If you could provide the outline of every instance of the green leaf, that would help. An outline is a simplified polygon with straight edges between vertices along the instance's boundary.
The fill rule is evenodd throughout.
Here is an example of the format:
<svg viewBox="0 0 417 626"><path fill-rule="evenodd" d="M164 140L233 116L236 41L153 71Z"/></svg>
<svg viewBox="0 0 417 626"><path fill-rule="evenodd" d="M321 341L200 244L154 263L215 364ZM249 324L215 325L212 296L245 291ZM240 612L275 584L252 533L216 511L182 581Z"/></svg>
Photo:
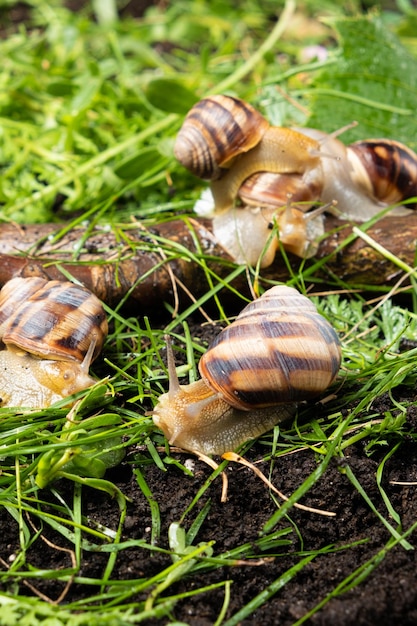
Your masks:
<svg viewBox="0 0 417 626"><path fill-rule="evenodd" d="M157 108L167 112L171 112L185 115L192 106L197 102L198 98L193 91L189 89L176 79L164 78L151 80L146 89L146 96L152 105Z"/></svg>
<svg viewBox="0 0 417 626"><path fill-rule="evenodd" d="M54 448L45 452L39 459L35 481L40 488L44 488L51 482L62 475L62 471L84 477L102 478L108 468L118 465L122 460L125 453L121 445L122 436L116 430L121 421L120 417L116 414L109 413L91 417L73 425L68 421L69 427L64 430L58 442L68 442L68 447ZM87 443L82 442L87 438Z"/></svg>
<svg viewBox="0 0 417 626"><path fill-rule="evenodd" d="M118 17L117 8L115 0L92 0L92 4L98 23L105 25L111 25L118 21Z"/></svg>
<svg viewBox="0 0 417 626"><path fill-rule="evenodd" d="M320 72L315 80L311 104L311 115L308 121L309 126L332 132L355 120L359 123L357 127L343 134L344 143L367 137L385 137L404 142L412 148L417 149L417 119L415 114L417 97L417 62L404 47L396 36L387 29L379 18L360 17L336 19L332 22L341 37L342 47L336 62L327 66Z"/></svg>
<svg viewBox="0 0 417 626"><path fill-rule="evenodd" d="M65 465L65 472L74 473L78 476L96 478L101 478L104 476L106 469L105 463L99 459L94 459L81 454L73 457L72 461Z"/></svg>
<svg viewBox="0 0 417 626"><path fill-rule="evenodd" d="M92 106L92 102L99 90L102 82L101 78L86 75L84 83L72 99L69 107L71 115L74 116L78 114L90 106Z"/></svg>
<svg viewBox="0 0 417 626"><path fill-rule="evenodd" d="M77 404L76 410L77 414L90 413L95 410L103 406L104 400L107 392L108 394L108 389L106 385L99 382L97 384L88 389L84 396L80 400Z"/></svg>

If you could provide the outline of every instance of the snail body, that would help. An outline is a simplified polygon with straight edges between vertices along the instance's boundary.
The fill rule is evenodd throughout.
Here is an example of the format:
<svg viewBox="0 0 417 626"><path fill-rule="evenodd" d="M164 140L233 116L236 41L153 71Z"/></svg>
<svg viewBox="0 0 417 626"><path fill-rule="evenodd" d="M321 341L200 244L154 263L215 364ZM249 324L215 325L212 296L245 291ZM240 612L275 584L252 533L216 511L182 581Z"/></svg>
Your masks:
<svg viewBox="0 0 417 626"><path fill-rule="evenodd" d="M316 397L330 385L339 371L341 357L339 339L331 326L319 313L309 299L290 287L278 286L268 290L258 299L246 306L233 323L221 332L201 359L199 365L201 379L189 385L180 385L176 376L172 354L168 351L170 383L169 391L161 396L154 410L153 421L162 430L171 444L196 453L221 455L236 448L247 440L263 434L277 424L293 415L298 403Z"/></svg>
<svg viewBox="0 0 417 626"><path fill-rule="evenodd" d="M319 157L319 143L305 135L289 128L270 127L264 134L260 142L254 147L236 160L222 178L213 181L211 186L216 212L225 211L233 205L243 182L253 174L262 171L280 174L302 174L320 166Z"/></svg>
<svg viewBox="0 0 417 626"><path fill-rule="evenodd" d="M329 209L329 204L315 210L304 213L302 209L288 204L279 209L266 206L260 206L232 207L227 211L214 215L212 225L213 233L218 241L237 263L246 263L250 265L256 265L260 260L260 267L266 267L271 264L280 245L290 252L302 258L308 258L314 255L318 246L317 242L324 233L323 211ZM271 231L276 224L279 234L279 238Z"/></svg>
<svg viewBox="0 0 417 626"><path fill-rule="evenodd" d="M95 383L94 379L89 376L89 360L79 364L61 361L39 359L27 353L17 353L7 350L0 353L0 407L14 407L45 408L60 400L77 392L86 389Z"/></svg>
<svg viewBox="0 0 417 626"><path fill-rule="evenodd" d="M0 339L4 347L0 352L0 406L22 406L34 408L44 408L55 402L93 385L95 381L89 374L89 367L100 351L108 331L106 316L101 302L88 290L69 282L49 281L39 278L23 278L17 277L6 283L0 292Z"/></svg>
<svg viewBox="0 0 417 626"><path fill-rule="evenodd" d="M247 205L282 206L290 194L292 204L303 203L308 205L317 201L328 202L335 201L341 213L346 217L360 221L365 221L378 213L384 208L400 202L405 203L408 209L395 207L391 215L406 214L407 210L417 208L417 201L405 202L417 196L417 155L407 147L399 142L386 139L370 139L356 142L346 146L337 138L315 129L304 128L297 130L319 140L325 153L321 158L321 169L310 170L303 176L293 174L289 175L261 171L245 180L238 192L238 197Z"/></svg>
<svg viewBox="0 0 417 626"><path fill-rule="evenodd" d="M389 215L405 215L409 209L417 206L415 201L405 202L417 195L417 155L402 143L386 139L369 139L346 146L336 137L337 133L329 134L314 129L273 127L252 107L239 99L226 96L213 96L202 100L190 111L178 136L178 141L185 147L185 138L198 120L199 130L193 135L192 158L184 159L184 150L176 152L176 156L183 165L199 177L199 153L205 154L205 159L213 163L221 152L222 162L213 177L206 167L205 178L210 180L214 206L213 231L220 244L239 262L255 264L261 259L261 267L271 264L279 244L288 251L306 259L315 254L319 237L324 233L323 212L330 209L345 218L363 222L378 214L384 208L400 203L406 205L391 209ZM240 124L239 151L232 150L231 159L227 159L229 140L229 120L233 120L235 110L239 110L239 120L245 119L245 124ZM271 240L270 232L276 223L280 242ZM311 215L311 207L320 201L325 208ZM216 114L218 107L229 112L227 118ZM251 128L252 116L255 126L259 122L261 129L257 134ZM201 140L203 134L205 142L203 151ZM247 118L243 115L247 106ZM251 216L243 216L247 210ZM246 133L248 144L243 140Z"/></svg>

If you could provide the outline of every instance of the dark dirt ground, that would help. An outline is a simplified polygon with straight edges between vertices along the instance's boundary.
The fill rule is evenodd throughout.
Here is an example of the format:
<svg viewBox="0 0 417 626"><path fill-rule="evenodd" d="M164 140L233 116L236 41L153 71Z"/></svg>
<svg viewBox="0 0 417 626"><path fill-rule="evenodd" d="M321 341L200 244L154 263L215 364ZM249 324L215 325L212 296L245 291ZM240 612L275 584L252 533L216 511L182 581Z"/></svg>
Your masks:
<svg viewBox="0 0 417 626"><path fill-rule="evenodd" d="M302 503L336 512L336 517L329 518L293 509L290 516L301 532L302 542L296 534L291 535L294 550L314 550L334 543L337 547L354 541L367 540L354 548L316 558L242 625L289 626L299 619L359 566L377 554L386 544L390 536L388 531L372 512L344 474L343 468L333 463ZM376 568L358 587L329 601L308 623L317 626L415 626L417 622L417 577L416 552L397 545L387 553ZM263 525L276 509L267 489L249 470L230 465L228 501L223 505L220 501L221 480L216 481L201 500L200 507L210 497L211 510L200 531L196 541L216 540L215 553L220 553L241 544L256 541ZM167 530L171 522L176 521L210 473L205 465L196 461L194 477L187 477L173 465L165 474L153 465L145 469L146 480L162 510L161 547L166 547ZM193 576L192 586L197 588L229 578L233 580L229 616L236 612L258 593L299 560L295 554L276 557L258 566L242 566ZM384 474L384 487L406 530L417 520L417 486L401 486L389 484L393 480L411 481L417 479L417 446L405 440L393 457L387 462ZM122 539L148 539L151 520L149 505L138 486L134 473L135 450L131 450L123 463L106 474L131 500ZM171 563L169 556L134 548L123 551L123 559L118 559L111 577L126 580L155 575ZM217 617L225 592L221 589L178 602L174 611L175 619L197 626L210 626ZM347 449L346 458L356 477L385 518L387 511L375 481L375 473L382 456L368 456L365 450L366 441ZM272 478L275 485L289 496L315 468L315 460L311 450L277 460ZM118 507L107 495L95 490L86 490L84 515L109 527L117 527ZM57 550L38 539L29 550L27 560L36 567L59 568L71 565L68 554ZM0 557L5 562L19 549L17 524L2 507ZM84 552L80 576L100 577L107 562L107 555ZM36 589L53 599L59 596L63 587L54 581L32 580ZM71 502L73 486L64 480L53 485L64 500ZM85 587L73 583L64 600L69 603L86 595ZM9 14L11 23L20 23L27 14L27 6L23 3ZM62 537L45 526L44 536L62 546ZM138 16L143 10L143 3L127 3L126 10ZM189 590L188 580L173 586L169 594ZM253 460L262 456L261 446L257 443L247 456ZM392 404L381 398L379 409L382 415ZM410 412L409 427L414 430L417 424L416 413ZM68 5L75 9L81 3L73 0ZM166 618L148 625L168 623ZM46 489L43 498L54 498ZM281 523L283 528L289 526L288 519ZM416 538L410 535L409 541L415 544ZM34 594L28 587L27 595ZM188 457L180 455L182 462Z"/></svg>
<svg viewBox="0 0 417 626"><path fill-rule="evenodd" d="M300 618L349 574L381 550L389 538L389 534L344 475L343 468L333 464L304 500L305 504L336 512L336 517L330 518L294 509L290 516L301 532L303 545L295 534L290 535L295 549L313 550L332 544L339 546L361 540L367 541L353 548L316 558L267 603L241 624L248 626L254 624L289 626ZM417 581L416 552L397 546L388 552L377 568L357 588L331 600L307 623L322 626L372 626L415 625L417 621ZM229 471L229 490L227 503L220 503L221 480L216 481L201 500L201 507L208 497L212 502L211 510L200 531L196 541L216 539L215 553L220 553L243 543L256 541L263 524L276 509L267 489L250 471L231 465ZM169 594L184 591L228 579L233 579L229 617L299 560L298 556L285 555L252 567L242 566L202 574L169 589ZM164 473L152 465L145 472L147 482L161 508L161 547L167 547L166 540L169 523L176 521L210 472L202 463L196 462L194 478L186 477L174 466ZM391 480L411 480L417 478L417 448L412 442L404 442L398 452L386 465L384 487L402 521L403 529L410 527L417 519L416 486L389 485ZM151 522L149 505L138 487L130 461L136 453L133 449L124 462L106 475L131 499L122 539L148 539ZM170 564L169 556L133 548L116 561L112 579L128 580L155 575ZM174 608L175 619L197 626L208 626L214 623L225 592L221 589L179 602ZM289 495L315 468L314 455L308 451L276 461L272 482ZM382 514L388 516L375 482L375 472L380 459L367 457L361 444L346 451L347 463ZM89 519L113 527L117 526L118 516L117 505L106 495L94 490L87 490L83 512ZM70 567L69 556L37 540L27 554L28 562L37 567ZM5 513L0 522L2 530L1 557L7 561L9 555L19 548L16 523ZM100 577L107 562L107 555L84 552L80 576ZM61 582L33 580L32 585L54 600L63 589ZM69 590L64 603L84 597L87 589L74 583ZM71 503L72 486L64 480L53 486L64 499ZM43 535L62 547L62 537L45 527ZM260 457L260 448L255 446L249 457ZM157 621L147 621L148 625L168 623L168 618ZM45 490L44 498L54 497ZM279 526L288 527L285 519ZM186 520L186 529L192 520Z"/></svg>

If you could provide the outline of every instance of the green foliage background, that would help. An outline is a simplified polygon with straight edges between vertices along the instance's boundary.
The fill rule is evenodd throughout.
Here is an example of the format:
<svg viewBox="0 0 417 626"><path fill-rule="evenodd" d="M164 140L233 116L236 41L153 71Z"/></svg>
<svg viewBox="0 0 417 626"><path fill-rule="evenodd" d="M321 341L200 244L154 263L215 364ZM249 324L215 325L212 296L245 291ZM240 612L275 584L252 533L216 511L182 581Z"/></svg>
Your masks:
<svg viewBox="0 0 417 626"><path fill-rule="evenodd" d="M359 126L345 135L346 141L365 136L388 136L415 145L416 59L392 31L411 32L415 13L412 9L388 21L388 16L348 16L345 9L328 2L320 5L321 23L316 19L314 2L304 4L294 15L295 4L251 1L237 3L234 7L221 3L193 2L193 12L186 1L170 3L165 11L157 5L148 9L145 19L119 18L113 2L86 4L84 10L72 14L58 1L31 0L30 20L21 22L0 41L1 64L0 75L0 218L22 222L52 221L84 212L112 220L134 213L146 217L160 211L175 211L188 195L172 197L172 184L178 192L191 190L190 176L174 162L172 153L173 139L183 116L196 100L216 90L235 94L260 107L274 124L312 125L331 132L357 119ZM326 59L301 62L311 45ZM409 49L413 50L413 37L404 37ZM277 28L276 18L282 19L282 29ZM96 21L87 13L92 7Z"/></svg>

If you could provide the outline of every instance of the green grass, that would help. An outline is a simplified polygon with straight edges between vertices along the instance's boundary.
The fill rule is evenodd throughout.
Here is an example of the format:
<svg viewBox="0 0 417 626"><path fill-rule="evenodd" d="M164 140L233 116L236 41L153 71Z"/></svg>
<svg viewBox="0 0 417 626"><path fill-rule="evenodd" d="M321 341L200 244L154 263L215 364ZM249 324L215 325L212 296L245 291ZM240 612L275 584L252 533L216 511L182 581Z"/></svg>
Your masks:
<svg viewBox="0 0 417 626"><path fill-rule="evenodd" d="M196 381L198 360L206 348L189 320L216 294L218 319L228 318L219 291L246 268L231 266L228 279L222 279L205 269L213 288L162 327L157 320L124 316L119 306L108 311L112 329L104 350L104 360L93 367L97 377L109 377L86 393L69 415L64 405L34 413L0 409L0 506L17 524L14 558L0 567L0 610L4 624L93 625L135 624L174 615L178 601L221 588L224 600L215 624L231 626L250 616L316 558L356 546L358 541L296 554L295 563L230 617L226 616L234 591L226 573L222 580L176 594L174 583L222 568L228 573L239 560L256 560L263 554L282 556L293 551L292 506L318 482L334 459L387 532L386 546L339 583L297 625L304 622L331 599L360 584L396 545L412 550L411 535L417 523L405 529L382 484L385 464L406 438L416 440L405 420L412 401L403 402L397 388L415 388L417 348L403 349L401 340L416 341L417 310L396 304L395 296L402 285L370 304L356 290L345 296L331 294L313 300L341 335L343 355L341 373L319 418L311 407L302 408L298 420L262 437L264 463L307 448L316 459L316 468L284 504L280 502L255 539L219 554L213 542L200 542L199 534L210 512L210 501L201 500L227 462L223 463L185 505L166 537L161 537L161 506L146 482L147 469L155 464L162 474L174 464L187 475L191 473L167 447L163 437L154 427L149 413L168 383L163 358L165 332L177 337L180 376ZM317 20L321 16L338 20L355 12L360 3L308 2L299 5L300 14L311 18L301 36L289 27L294 6L290 0L278 10L275 0L246 0L233 8L222 2L194 1L192 15L185 0L149 9L142 20L118 19L113 1L93 2L77 13L68 12L61 1L30 0L30 19L16 27L9 23L0 42L0 219L4 222L30 223L66 220L67 225L104 223L121 237L134 215L148 226L177 215L189 215L203 185L188 174L173 160L172 145L183 116L195 101L209 93L226 91L259 105L274 123L307 124L310 114L318 120L328 74L340 67L343 51L333 29ZM151 522L149 541L121 538L129 500L106 475L135 445L134 476L150 510ZM374 481L387 509L381 512L344 460L347 449L361 440L368 455L385 450ZM166 554L170 563L148 579L121 580L114 576L115 566L132 547L147 555ZM33 545L42 540L43 529L51 530L67 547L68 564L63 568L33 566L28 555ZM381 15L386 28L400 33L402 43L412 59L417 46L412 34L417 14L403 1L402 13ZM84 499L91 489L105 493L117 519L116 525L97 524L84 513ZM411 123L408 106L393 102L381 112L374 94L360 132L372 127L374 112L397 115L399 134L405 117ZM100 578L82 574L83 554L91 552L103 554L106 561ZM168 257L181 257L205 267L208 260L169 242L159 242ZM39 582L53 579L62 583L62 598L35 597ZM302 49L309 44L319 44L331 51L325 61L303 61ZM319 264L294 275L292 282L302 290L314 280ZM341 103L324 112L332 129L340 127ZM68 586L76 584L84 590L81 599L62 605ZM383 416L373 410L375 399L386 393L391 403ZM14 1L0 4L7 25ZM356 118L347 99L342 115L349 120ZM72 486L71 499L59 493L63 482ZM411 269L394 259L404 277ZM333 276L334 291L347 288ZM412 275L412 303L416 303L417 289ZM255 285L259 269L247 273Z"/></svg>

